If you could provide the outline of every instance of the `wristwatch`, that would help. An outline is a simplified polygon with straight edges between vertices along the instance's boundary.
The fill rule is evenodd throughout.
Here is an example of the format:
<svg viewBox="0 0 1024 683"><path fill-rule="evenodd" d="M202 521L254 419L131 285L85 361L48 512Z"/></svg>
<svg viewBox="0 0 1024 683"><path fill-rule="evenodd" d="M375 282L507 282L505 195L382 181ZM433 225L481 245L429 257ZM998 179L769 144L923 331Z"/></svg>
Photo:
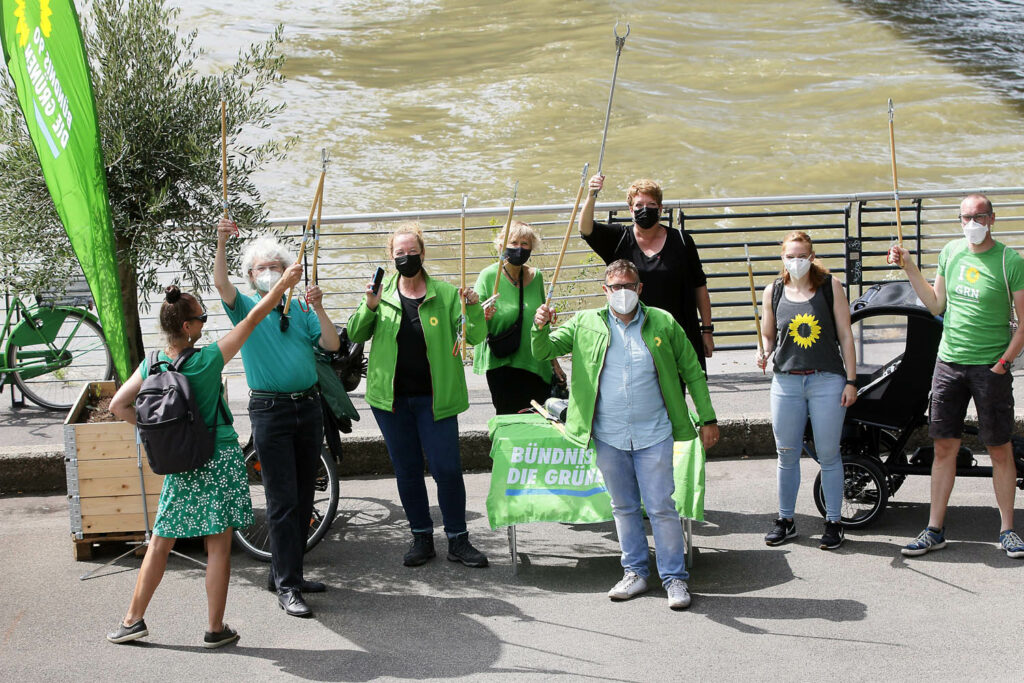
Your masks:
<svg viewBox="0 0 1024 683"><path fill-rule="evenodd" d="M701 325L699 330L703 333L713 333L715 328L713 324L709 325Z"/></svg>

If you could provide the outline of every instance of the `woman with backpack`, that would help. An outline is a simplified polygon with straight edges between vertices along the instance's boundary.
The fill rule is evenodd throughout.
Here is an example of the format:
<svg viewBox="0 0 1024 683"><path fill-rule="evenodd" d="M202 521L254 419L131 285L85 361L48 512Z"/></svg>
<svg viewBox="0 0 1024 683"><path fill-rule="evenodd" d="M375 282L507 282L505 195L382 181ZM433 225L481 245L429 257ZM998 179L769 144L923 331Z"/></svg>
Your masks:
<svg viewBox="0 0 1024 683"><path fill-rule="evenodd" d="M204 536L207 553L206 587L208 604L208 627L202 644L207 648L216 648L236 641L239 635L223 621L230 575L230 556L232 528L252 524L253 516L243 456L227 405L222 396L221 373L224 366L237 353L254 328L274 307L288 289L298 283L302 273L302 265L293 265L242 321L214 344L195 349L207 319L207 311L193 295L181 292L177 286L167 287L159 318L162 331L166 334L167 344L158 357L161 362L172 363L182 354L191 354L179 368L188 381L205 424L216 425L216 445L212 458L198 469L165 476L153 528L153 535L141 567L127 613L116 630L106 636L111 643L122 643L148 636L144 613L163 575L168 557L176 538ZM135 401L150 370L147 358L111 399L110 410L115 416L132 424L136 423Z"/></svg>
<svg viewBox="0 0 1024 683"><path fill-rule="evenodd" d="M841 519L844 475L839 446L846 409L857 400L856 359L848 302L841 283L816 261L811 238L804 231L792 231L782 242L783 269L779 278L764 290L762 335L764 351L756 354L756 364L764 370L769 354L775 353L771 393L772 423L778 457L778 481L779 515L765 539L767 546L780 545L796 536L794 512L800 481L800 460L806 423L810 418L826 507L825 529L820 543L820 549L837 549L845 539Z"/></svg>

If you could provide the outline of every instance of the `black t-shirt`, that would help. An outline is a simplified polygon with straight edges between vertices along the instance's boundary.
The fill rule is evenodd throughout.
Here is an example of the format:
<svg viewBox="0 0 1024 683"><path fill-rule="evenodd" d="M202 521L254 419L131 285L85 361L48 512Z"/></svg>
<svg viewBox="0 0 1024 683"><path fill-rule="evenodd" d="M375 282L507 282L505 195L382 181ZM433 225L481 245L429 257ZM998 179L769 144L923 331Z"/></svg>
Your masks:
<svg viewBox="0 0 1024 683"><path fill-rule="evenodd" d="M418 310L425 297L413 298L406 297L399 292L399 297L402 304L403 312L397 338L397 358L394 385L394 396L409 396L428 395L432 393L432 385L425 341Z"/></svg>
<svg viewBox="0 0 1024 683"><path fill-rule="evenodd" d="M628 260L636 264L643 287L640 299L645 305L661 308L671 313L687 334L703 367L704 358L696 298L696 289L708 283L695 244L689 235L672 228L666 228L666 240L661 252L648 257L636 242L632 224L608 224L594 221L592 233L582 238L607 265L618 259Z"/></svg>

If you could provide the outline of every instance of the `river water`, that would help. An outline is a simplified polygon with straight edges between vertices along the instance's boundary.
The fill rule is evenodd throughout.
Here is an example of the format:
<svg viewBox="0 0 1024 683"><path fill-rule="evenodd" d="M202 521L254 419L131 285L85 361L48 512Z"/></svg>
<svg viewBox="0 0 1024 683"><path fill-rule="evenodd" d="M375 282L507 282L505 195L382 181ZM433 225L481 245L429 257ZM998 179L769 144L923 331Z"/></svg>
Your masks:
<svg viewBox="0 0 1024 683"><path fill-rule="evenodd" d="M596 166L614 57L612 28L617 19L632 25L622 54L604 163L608 200L620 197L631 179L645 175L661 181L670 199L891 190L886 99L893 98L901 190L1020 185L1019 158L1024 145L1023 2L1013 1L719 0L400 0L190 0L182 5L181 30L198 29L205 71L217 73L248 43L266 38L276 23L285 24L286 81L269 94L289 105L271 131L301 138L285 162L262 174L258 181L274 218L306 214L323 146L332 154L324 214L457 207L462 191L470 194L472 205L502 205L518 179L520 204L572 202L583 163Z"/></svg>

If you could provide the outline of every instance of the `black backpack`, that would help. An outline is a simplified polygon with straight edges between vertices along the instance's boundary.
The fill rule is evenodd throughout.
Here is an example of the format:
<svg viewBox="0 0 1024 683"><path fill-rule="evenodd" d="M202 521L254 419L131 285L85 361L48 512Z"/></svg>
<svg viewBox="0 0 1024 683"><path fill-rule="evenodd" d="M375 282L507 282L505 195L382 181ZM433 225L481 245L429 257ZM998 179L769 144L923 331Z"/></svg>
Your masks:
<svg viewBox="0 0 1024 683"><path fill-rule="evenodd" d="M196 350L191 348L183 351L173 363L159 360L159 351L154 351L149 357L149 374L143 381L135 402L138 430L152 471L160 475L181 473L200 468L210 460L215 450L217 419L222 408L219 397L213 430L208 429L199 410L188 380L180 370Z"/></svg>

